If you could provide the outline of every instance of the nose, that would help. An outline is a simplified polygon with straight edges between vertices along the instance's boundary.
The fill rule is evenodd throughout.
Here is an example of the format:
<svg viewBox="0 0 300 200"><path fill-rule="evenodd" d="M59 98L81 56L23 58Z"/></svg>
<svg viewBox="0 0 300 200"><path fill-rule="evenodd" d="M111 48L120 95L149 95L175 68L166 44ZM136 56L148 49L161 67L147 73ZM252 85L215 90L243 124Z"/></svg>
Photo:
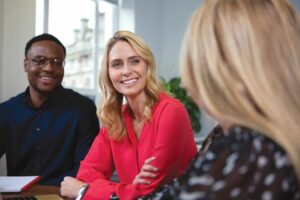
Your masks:
<svg viewBox="0 0 300 200"><path fill-rule="evenodd" d="M131 70L129 65L128 64L124 64L123 70L122 73L123 76L129 76L131 74Z"/></svg>
<svg viewBox="0 0 300 200"><path fill-rule="evenodd" d="M54 65L53 63L48 60L47 60L43 68L43 70L48 70L46 71L50 70L53 70L55 66Z"/></svg>

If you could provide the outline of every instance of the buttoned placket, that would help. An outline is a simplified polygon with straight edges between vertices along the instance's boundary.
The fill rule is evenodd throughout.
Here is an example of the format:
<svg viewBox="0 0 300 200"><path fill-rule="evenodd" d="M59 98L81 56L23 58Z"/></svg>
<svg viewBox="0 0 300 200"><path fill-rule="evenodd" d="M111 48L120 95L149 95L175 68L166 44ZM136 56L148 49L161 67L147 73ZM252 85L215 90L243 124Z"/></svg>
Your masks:
<svg viewBox="0 0 300 200"><path fill-rule="evenodd" d="M38 139L36 140L35 149L36 153L38 156L35 162L35 165L38 170L40 167L40 161L39 157L40 157L39 153L41 149L41 146L39 145L39 141ZM41 127L36 127L35 130L36 134L39 134L40 136L41 131ZM40 111L37 111L37 116L40 120L41 119L40 115L44 112L42 110L38 110ZM38 136L37 136L38 138L40 137Z"/></svg>
<svg viewBox="0 0 300 200"><path fill-rule="evenodd" d="M41 128L39 127L38 128L37 126L36 131L38 134L41 130ZM38 115L42 114L42 112L44 111L40 110L36 113L38 113Z"/></svg>

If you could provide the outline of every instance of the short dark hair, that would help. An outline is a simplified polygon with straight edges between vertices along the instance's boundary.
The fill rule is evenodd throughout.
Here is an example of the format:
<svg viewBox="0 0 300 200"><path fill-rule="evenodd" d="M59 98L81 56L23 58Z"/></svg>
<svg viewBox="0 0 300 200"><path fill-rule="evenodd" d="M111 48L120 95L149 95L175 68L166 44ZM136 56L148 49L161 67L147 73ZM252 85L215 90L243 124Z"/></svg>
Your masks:
<svg viewBox="0 0 300 200"><path fill-rule="evenodd" d="M30 39L27 43L25 49L25 57L26 57L28 52L32 45L36 42L47 40L54 42L60 46L61 46L64 52L64 56L66 56L66 50L65 46L61 43L59 39L58 39L54 36L50 34L46 33L43 33L43 34L36 36Z"/></svg>

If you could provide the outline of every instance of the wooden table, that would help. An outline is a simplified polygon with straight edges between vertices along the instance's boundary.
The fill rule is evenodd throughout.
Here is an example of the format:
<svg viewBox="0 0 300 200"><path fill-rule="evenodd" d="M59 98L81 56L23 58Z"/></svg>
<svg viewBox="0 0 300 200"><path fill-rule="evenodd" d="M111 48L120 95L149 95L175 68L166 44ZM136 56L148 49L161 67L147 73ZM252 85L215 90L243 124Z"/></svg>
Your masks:
<svg viewBox="0 0 300 200"><path fill-rule="evenodd" d="M44 195L55 194L60 196L59 189L61 188L57 186L38 185L35 185L28 190L24 191L20 193L2 193L2 197L4 198L11 197L30 196L39 195ZM66 200L69 198L62 198Z"/></svg>

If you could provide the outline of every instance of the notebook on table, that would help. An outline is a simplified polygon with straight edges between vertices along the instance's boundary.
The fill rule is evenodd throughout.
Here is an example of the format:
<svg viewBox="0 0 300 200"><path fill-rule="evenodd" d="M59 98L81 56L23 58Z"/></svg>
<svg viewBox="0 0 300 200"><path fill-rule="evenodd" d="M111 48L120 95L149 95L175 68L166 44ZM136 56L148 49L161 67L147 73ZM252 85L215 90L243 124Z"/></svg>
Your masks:
<svg viewBox="0 0 300 200"><path fill-rule="evenodd" d="M62 200L64 199L59 196L54 194L49 194L51 195L40 195L28 196L24 196L8 197L2 197L3 200Z"/></svg>
<svg viewBox="0 0 300 200"><path fill-rule="evenodd" d="M27 190L37 183L40 179L40 176L0 176L0 193L5 193L7 194L2 194L2 199L5 200L64 200L59 195L53 194L41 195L23 196L17 193L19 193Z"/></svg>
<svg viewBox="0 0 300 200"><path fill-rule="evenodd" d="M13 192L20 192L24 191L28 189L35 184L40 180L40 176L0 176L0 192L10 193Z"/></svg>

